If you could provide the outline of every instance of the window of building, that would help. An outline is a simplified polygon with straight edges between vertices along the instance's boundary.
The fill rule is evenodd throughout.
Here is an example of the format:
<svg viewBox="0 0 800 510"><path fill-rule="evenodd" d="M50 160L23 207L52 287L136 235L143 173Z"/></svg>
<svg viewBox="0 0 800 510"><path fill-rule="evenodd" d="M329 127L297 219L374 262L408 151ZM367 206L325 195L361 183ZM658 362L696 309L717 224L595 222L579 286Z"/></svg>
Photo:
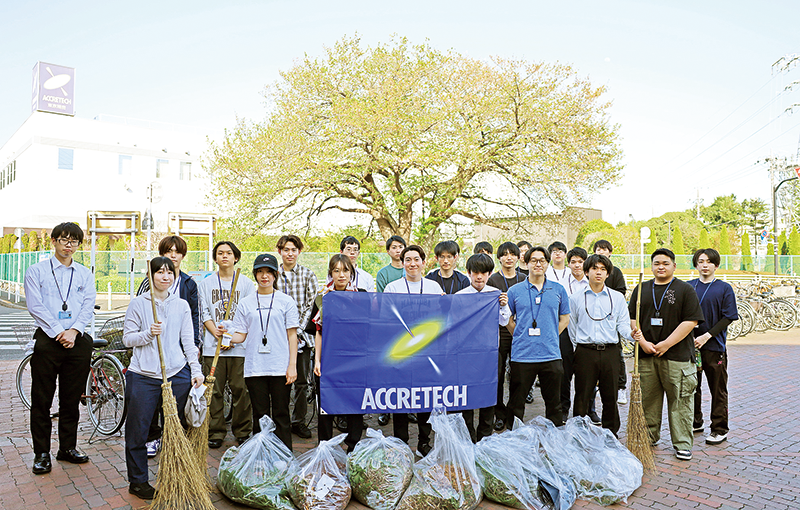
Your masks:
<svg viewBox="0 0 800 510"><path fill-rule="evenodd" d="M167 176L169 160L159 159L158 158L156 168L156 178L166 178Z"/></svg>
<svg viewBox="0 0 800 510"><path fill-rule="evenodd" d="M179 180L185 180L190 181L192 177L191 172L191 162L180 162L180 169Z"/></svg>
<svg viewBox="0 0 800 510"><path fill-rule="evenodd" d="M0 189L2 189L10 184L15 180L16 174L16 161L13 161L0 171Z"/></svg>
<svg viewBox="0 0 800 510"><path fill-rule="evenodd" d="M119 158L118 171L118 175L127 176L131 176L132 156L126 155L120 155Z"/></svg>
<svg viewBox="0 0 800 510"><path fill-rule="evenodd" d="M58 169L65 170L73 170L73 166L74 150L72 149L58 148Z"/></svg>

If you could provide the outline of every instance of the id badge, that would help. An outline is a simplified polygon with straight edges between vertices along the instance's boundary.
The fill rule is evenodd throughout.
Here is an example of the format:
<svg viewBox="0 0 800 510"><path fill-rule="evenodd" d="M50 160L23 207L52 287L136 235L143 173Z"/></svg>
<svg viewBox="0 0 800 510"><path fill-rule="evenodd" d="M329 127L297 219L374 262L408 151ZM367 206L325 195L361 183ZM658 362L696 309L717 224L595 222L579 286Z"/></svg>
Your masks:
<svg viewBox="0 0 800 510"><path fill-rule="evenodd" d="M651 326L663 326L663 318L658 317L655 317L651 318Z"/></svg>
<svg viewBox="0 0 800 510"><path fill-rule="evenodd" d="M71 319L72 317L72 312L70 311L59 311L58 315L58 319Z"/></svg>
<svg viewBox="0 0 800 510"><path fill-rule="evenodd" d="M536 327L538 328L529 328L528 331L529 336L540 336L540 328Z"/></svg>
<svg viewBox="0 0 800 510"><path fill-rule="evenodd" d="M271 351L270 344L267 342L265 345L262 341L259 345L259 351L257 351L261 354L269 354Z"/></svg>
<svg viewBox="0 0 800 510"><path fill-rule="evenodd" d="M541 296L537 296L535 299L535 302L537 305L541 303Z"/></svg>
<svg viewBox="0 0 800 510"><path fill-rule="evenodd" d="M232 334L228 333L224 333L223 332L221 345L226 347L230 347L231 346Z"/></svg>

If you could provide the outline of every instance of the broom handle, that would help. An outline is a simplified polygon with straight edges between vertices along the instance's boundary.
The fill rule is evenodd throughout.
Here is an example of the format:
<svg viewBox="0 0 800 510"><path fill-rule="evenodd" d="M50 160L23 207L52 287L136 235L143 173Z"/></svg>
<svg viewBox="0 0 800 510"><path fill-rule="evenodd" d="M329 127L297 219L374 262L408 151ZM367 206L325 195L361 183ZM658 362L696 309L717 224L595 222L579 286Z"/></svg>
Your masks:
<svg viewBox="0 0 800 510"><path fill-rule="evenodd" d="M636 328L641 330L640 322L642 282L643 282L643 274L640 270L639 279L639 283L637 287L637 296L636 319ZM639 370L638 368L639 350L638 341L634 347L635 356L634 365L634 374L638 374Z"/></svg>
<svg viewBox="0 0 800 510"><path fill-rule="evenodd" d="M223 320L228 320L232 304L233 297L236 289L240 272L240 268L237 267L232 284L231 291L229 295L229 300L225 308ZM215 355L212 364L212 366L209 372L209 377L213 378L220 353L222 337L217 337L217 343Z"/></svg>
<svg viewBox="0 0 800 510"><path fill-rule="evenodd" d="M147 265L148 281L151 293L151 301L154 323L158 323L156 306L154 292L154 287L151 266L148 260ZM156 336L161 366L163 385L168 382L165 365L162 343L159 335Z"/></svg>

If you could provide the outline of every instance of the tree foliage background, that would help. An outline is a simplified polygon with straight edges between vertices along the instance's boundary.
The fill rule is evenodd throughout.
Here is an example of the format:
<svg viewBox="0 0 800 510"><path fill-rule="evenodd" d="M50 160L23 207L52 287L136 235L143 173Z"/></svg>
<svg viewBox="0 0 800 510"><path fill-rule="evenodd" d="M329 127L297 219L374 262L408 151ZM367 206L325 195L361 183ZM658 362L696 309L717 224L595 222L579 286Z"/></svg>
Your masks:
<svg viewBox="0 0 800 510"><path fill-rule="evenodd" d="M567 65L494 58L486 62L397 37L387 44L367 48L358 37L345 37L319 57L308 56L281 75L280 80L267 88L267 117L260 121L241 120L219 143L212 143L204 165L212 177L215 204L224 204L230 227L254 233L287 225L305 227L308 235L320 214L335 210L356 215L376 225L384 239L395 233L429 246L439 228L450 221L468 219L492 225L509 218L523 218L586 202L593 194L615 182L621 171L617 127L608 120L609 101L603 97L606 87L593 85Z"/></svg>

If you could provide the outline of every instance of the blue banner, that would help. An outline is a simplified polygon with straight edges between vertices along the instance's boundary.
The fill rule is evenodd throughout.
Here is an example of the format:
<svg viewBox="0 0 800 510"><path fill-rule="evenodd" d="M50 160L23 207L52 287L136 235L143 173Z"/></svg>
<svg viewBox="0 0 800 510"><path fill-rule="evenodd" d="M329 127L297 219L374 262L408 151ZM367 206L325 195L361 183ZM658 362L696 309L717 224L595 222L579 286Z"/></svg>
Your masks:
<svg viewBox="0 0 800 510"><path fill-rule="evenodd" d="M327 414L356 414L414 412L430 411L434 406L443 406L450 410L474 409L496 405L499 333L498 328L499 306L497 293L454 295L421 295L342 292L330 292L323 297L323 319L321 369L321 408Z"/></svg>

